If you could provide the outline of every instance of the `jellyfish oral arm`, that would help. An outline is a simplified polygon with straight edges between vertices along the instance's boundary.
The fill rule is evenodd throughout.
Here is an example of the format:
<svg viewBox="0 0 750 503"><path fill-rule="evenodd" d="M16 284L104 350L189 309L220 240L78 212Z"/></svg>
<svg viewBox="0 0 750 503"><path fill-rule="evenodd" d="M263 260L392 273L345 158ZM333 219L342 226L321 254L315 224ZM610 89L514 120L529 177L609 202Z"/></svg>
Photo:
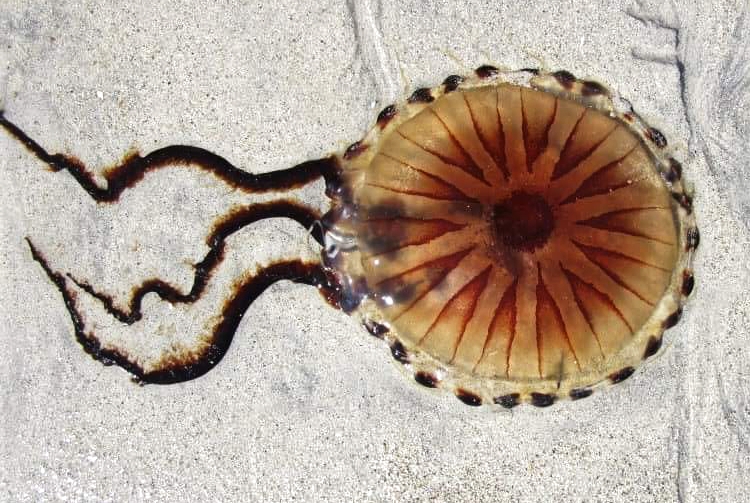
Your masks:
<svg viewBox="0 0 750 503"><path fill-rule="evenodd" d="M284 280L315 286L335 296L336 286L319 263L297 260L282 260L260 268L236 283L228 296L201 296L183 295L167 284L156 281L150 285L142 285L133 299L133 307L129 313L116 309L107 295L96 291L91 286L52 269L42 252L37 249L31 240L27 240L32 257L41 267L60 293L71 320L77 341L90 356L104 365L117 365L131 374L134 381L141 384L169 384L191 380L203 375L215 367L227 353L244 314L252 303L272 284ZM174 307L169 309L164 303L150 312L160 314L169 314L169 318L156 324L159 330L149 331L155 324L153 319L147 320L142 315L140 302L144 295L151 292L156 293ZM195 327L197 321L205 327L184 336L181 329ZM210 285L204 290L221 289L221 285ZM121 323L102 322L107 316Z"/></svg>
<svg viewBox="0 0 750 503"><path fill-rule="evenodd" d="M60 293L72 322L76 338L86 352L105 365L117 365L131 373L136 382L165 384L194 379L211 370L226 354L245 312L253 301L274 283L284 280L316 286L329 302L338 306L340 288L335 279L317 260L277 259L265 266L259 266L239 278L227 277L220 269L227 255L226 240L250 224L272 218L286 218L296 221L322 246L324 239L320 211L285 198L274 200L237 207L215 220L205 239L209 252L195 265L192 286L185 292L162 278L151 278L132 287L130 297L123 305L85 280L54 269L44 253L30 238L26 239L33 261L37 262ZM337 163L333 157L305 162L288 169L256 175L239 169L221 157L201 148L177 145L163 147L144 156L134 154L103 174L107 186L97 185L93 172L72 156L50 153L0 112L0 125L54 172L66 170L93 200L107 204L117 204L122 193L137 186L147 173L171 166L182 166L206 172L245 194L276 192L285 193L323 178L329 191L338 185ZM143 300L149 294L156 294L162 302L144 315ZM148 319L155 312L162 313L164 320ZM193 320L204 319L202 327Z"/></svg>
<svg viewBox="0 0 750 503"><path fill-rule="evenodd" d="M135 153L128 156L119 164L105 171L106 187L101 187L94 181L94 173L75 157L59 153L51 154L16 125L5 117L4 112L0 110L0 125L40 160L49 166L52 171L67 171L92 198L100 202L116 202L124 191L137 185L147 173L171 166L186 166L204 171L209 173L236 189L247 193L259 193L285 191L301 187L321 178L325 179L328 187L336 185L338 174L338 168L335 158L329 157L304 162L287 169L261 174L254 174L238 168L222 157L207 150L195 146L175 145L163 147L144 156Z"/></svg>

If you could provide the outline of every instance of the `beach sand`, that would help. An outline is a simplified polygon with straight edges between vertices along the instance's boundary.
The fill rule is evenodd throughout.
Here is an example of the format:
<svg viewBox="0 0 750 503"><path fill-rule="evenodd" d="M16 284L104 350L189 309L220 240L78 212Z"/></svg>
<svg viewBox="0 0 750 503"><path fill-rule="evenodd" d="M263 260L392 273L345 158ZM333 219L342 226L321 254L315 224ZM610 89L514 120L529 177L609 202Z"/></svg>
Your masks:
<svg viewBox="0 0 750 503"><path fill-rule="evenodd" d="M139 282L156 275L188 290L195 264L206 252L205 235L212 222L232 206L268 198L240 194L210 176L177 168L150 175L116 204L96 204L67 173L52 173L7 133L0 132L0 340L4 349L0 374L1 406L0 501L438 501L443 502L622 501L747 502L746 479L750 471L750 303L747 299L750 207L747 146L750 142L750 8L746 2L594 2L363 1L254 4L210 2L58 2L6 0L0 4L0 97L6 116L52 152L70 153L100 173L134 149L144 153L172 144L199 145L254 173L278 170L340 150L363 135L383 106L404 99L408 92L487 63L507 68L563 69L610 84L667 137L693 188L701 241L695 263L696 287L680 323L666 334L664 351L625 382L577 402L563 401L543 410L524 405L510 411L467 407L449 394L427 392L404 377L387 350L352 318L330 307L312 287L284 282L272 286L248 309L225 358L205 376L181 384L137 386L122 369L92 360L77 343L61 295L31 256L25 237L45 253L53 268L84 279L121 300ZM216 280L228 286L242 274L279 257L315 257L316 245L294 221L261 221L232 237ZM146 296L143 321L127 328L102 313L100 304L81 294L81 301L101 332L138 336L140 352L155 351L148 342L201 330L220 291L191 309ZM293 198L325 209L321 182L295 192Z"/></svg>

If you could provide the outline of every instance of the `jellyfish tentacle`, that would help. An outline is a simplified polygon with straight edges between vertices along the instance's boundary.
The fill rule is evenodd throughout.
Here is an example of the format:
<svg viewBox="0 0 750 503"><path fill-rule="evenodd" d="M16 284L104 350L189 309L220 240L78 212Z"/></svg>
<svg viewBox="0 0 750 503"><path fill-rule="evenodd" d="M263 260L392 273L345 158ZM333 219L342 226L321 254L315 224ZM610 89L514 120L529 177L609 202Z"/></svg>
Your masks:
<svg viewBox="0 0 750 503"><path fill-rule="evenodd" d="M99 301L108 313L122 323L130 325L142 319L141 302L148 293L155 293L163 300L173 303L191 304L200 299L214 271L222 261L225 249L225 242L228 237L247 226L264 219L283 217L293 219L305 228L310 230L311 235L319 244L323 245L323 230L314 224L322 218L317 211L292 201L280 200L266 203L260 203L242 207L229 212L214 223L213 230L205 240L210 249L202 260L194 266L194 278L190 292L184 293L161 278L151 278L134 287L127 303L128 309L118 308L111 295L98 291L89 283L79 279L69 273L65 275L80 288Z"/></svg>
<svg viewBox="0 0 750 503"><path fill-rule="evenodd" d="M130 154L119 164L106 170L103 175L107 187L102 187L97 184L94 173L79 160L73 156L59 153L51 154L19 127L5 117L4 112L0 110L0 125L54 172L66 170L95 201L109 203L116 202L124 191L137 185L148 172L171 166L187 166L207 172L238 190L248 193L259 193L289 190L304 186L320 178L324 178L329 191L340 184L338 162L334 156L304 162L290 168L264 173L256 174L240 169L221 156L199 147L183 145L171 145L153 151L144 156L137 153Z"/></svg>
<svg viewBox="0 0 750 503"><path fill-rule="evenodd" d="M105 365L117 365L131 374L136 382L143 384L168 384L192 380L205 374L220 362L228 350L244 314L253 301L274 283L284 280L316 286L331 303L337 302L341 288L329 272L319 262L304 262L298 259L276 262L262 268L235 287L230 298L225 302L217 323L204 342L183 358L167 355L147 369L123 348L109 347L102 343L93 332L87 331L86 322L79 308L77 293L70 288L65 275L52 269L44 255L38 250L30 239L26 238L33 259L38 263L61 294L72 322L77 341L90 356ZM137 314L141 315L139 304Z"/></svg>
<svg viewBox="0 0 750 503"><path fill-rule="evenodd" d="M117 306L111 295L98 291L89 283L52 269L43 254L26 238L32 256L60 292L74 327L76 338L86 352L105 365L118 365L133 375L134 380L143 383L172 383L193 379L208 372L221 360L228 349L243 315L252 302L272 284L284 280L316 286L329 302L338 306L350 301L353 294L341 285L336 277L318 261L305 262L298 259L278 261L264 267L234 286L216 318L217 322L209 333L201 335L180 355L165 347L155 360L142 360L128 353L126 345L108 343L90 330L79 296L84 292L100 303L105 312L125 325L131 326L143 318L142 301L147 294L154 293L171 304L193 304L202 298L212 276L224 257L226 238L254 222L270 218L291 218L303 226L319 244L323 245L325 228L319 224L322 217L318 210L283 198L233 209L215 221L206 239L209 250L202 260L194 265L194 278L190 291L184 292L161 278L149 279L134 288L124 308ZM143 156L131 154L118 165L106 170L103 175L106 185L102 186L96 181L95 173L74 157L62 154L52 154L5 117L0 109L0 126L55 172L66 170L95 202L116 203L124 191L137 185L148 172L171 166L185 166L206 172L238 190L247 193L286 191L301 187L321 178L326 181L326 194L332 197L342 188L337 160L334 156L309 161L287 169L263 174L253 174L236 167L219 155L197 147L177 145L167 146Z"/></svg>

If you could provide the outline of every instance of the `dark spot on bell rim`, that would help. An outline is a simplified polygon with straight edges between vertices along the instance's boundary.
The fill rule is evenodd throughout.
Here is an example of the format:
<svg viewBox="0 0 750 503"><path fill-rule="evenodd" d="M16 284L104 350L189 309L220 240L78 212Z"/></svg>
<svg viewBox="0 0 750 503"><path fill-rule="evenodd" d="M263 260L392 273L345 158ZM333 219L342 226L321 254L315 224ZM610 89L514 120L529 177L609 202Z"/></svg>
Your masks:
<svg viewBox="0 0 750 503"><path fill-rule="evenodd" d="M420 88L415 90L412 94L408 99L408 103L429 103L435 100L431 93L430 89L426 88Z"/></svg>
<svg viewBox="0 0 750 503"><path fill-rule="evenodd" d="M423 386L430 388L436 388L439 382L437 378L433 374L421 371L414 374L414 378L417 383Z"/></svg>
<svg viewBox="0 0 750 503"><path fill-rule="evenodd" d="M346 150L343 155L344 159L349 160L359 155L366 150L367 150L368 146L361 141L357 141L350 145Z"/></svg>
<svg viewBox="0 0 750 503"><path fill-rule="evenodd" d="M473 407L479 407L482 403L482 399L470 391L466 391L465 389L460 389L456 391L456 398L457 398L467 405L471 405Z"/></svg>
<svg viewBox="0 0 750 503"><path fill-rule="evenodd" d="M593 394L593 390L589 388L579 388L575 389L572 389L569 393L570 398L573 400L577 400L588 397Z"/></svg>
<svg viewBox="0 0 750 503"><path fill-rule="evenodd" d="M700 234L698 229L694 227L687 231L686 244L687 249L696 249L700 242Z"/></svg>
<svg viewBox="0 0 750 503"><path fill-rule="evenodd" d="M657 129L653 127L649 127L646 132L646 136L659 148L663 148L667 146L667 141L665 136Z"/></svg>
<svg viewBox="0 0 750 503"><path fill-rule="evenodd" d="M455 91L464 80L463 76L455 75L450 75L445 79L443 83L444 87L446 93L450 92Z"/></svg>
<svg viewBox="0 0 750 503"><path fill-rule="evenodd" d="M666 330L667 329L674 327L679 321L682 314L682 310L683 309L679 308L674 312L664 321L663 326Z"/></svg>
<svg viewBox="0 0 750 503"><path fill-rule="evenodd" d="M456 390L456 397L462 402L467 405L472 406L479 406L483 403L480 397L473 393L463 389Z"/></svg>
<svg viewBox="0 0 750 503"><path fill-rule="evenodd" d="M609 378L612 383L618 383L623 381L630 377L634 373L635 369L632 367L626 367L609 375Z"/></svg>
<svg viewBox="0 0 750 503"><path fill-rule="evenodd" d="M408 353L406 349L400 341L394 341L390 347L393 358L397 361L401 363L405 364L409 362Z"/></svg>
<svg viewBox="0 0 750 503"><path fill-rule="evenodd" d="M693 273L686 269L683 273L683 281L681 291L683 296L688 296L692 293L694 286L695 282Z"/></svg>
<svg viewBox="0 0 750 503"><path fill-rule="evenodd" d="M363 322L364 326L370 334L378 338L382 339L384 334L386 334L390 330L388 326L384 324L368 319Z"/></svg>
<svg viewBox="0 0 750 503"><path fill-rule="evenodd" d="M679 203L685 210L689 214L691 213L693 208L692 201L691 197L684 193L673 192L672 195L673 199Z"/></svg>
<svg viewBox="0 0 750 503"><path fill-rule="evenodd" d="M382 110L379 114L377 118L377 124L381 129L386 126L389 121L396 115L397 111L395 105L389 105Z"/></svg>
<svg viewBox="0 0 750 503"><path fill-rule="evenodd" d="M583 96L608 95L606 88L602 85L596 82L592 81L583 81L581 89L581 93Z"/></svg>
<svg viewBox="0 0 750 503"><path fill-rule="evenodd" d="M556 399L556 395L533 392L531 395L531 404L537 407L546 407L550 406L554 403Z"/></svg>
<svg viewBox="0 0 750 503"><path fill-rule="evenodd" d="M669 170L666 175L666 179L671 183L675 182L681 178L682 174L682 165L677 161L673 157L668 160L669 164Z"/></svg>
<svg viewBox="0 0 750 503"><path fill-rule="evenodd" d="M498 74L499 70L495 67L490 65L484 65L477 68L475 72L478 77L483 79L492 77Z"/></svg>
<svg viewBox="0 0 750 503"><path fill-rule="evenodd" d="M510 394L504 395L494 398L494 403L508 409L510 409L518 405L520 396L518 393L514 393Z"/></svg>
<svg viewBox="0 0 750 503"><path fill-rule="evenodd" d="M560 70L553 73L552 76L556 79L558 83L566 89L570 90L575 82L576 80L575 76L571 73L565 70Z"/></svg>
<svg viewBox="0 0 750 503"><path fill-rule="evenodd" d="M655 355L658 352L662 345L662 337L651 336L647 344L645 349L643 358L645 359Z"/></svg>

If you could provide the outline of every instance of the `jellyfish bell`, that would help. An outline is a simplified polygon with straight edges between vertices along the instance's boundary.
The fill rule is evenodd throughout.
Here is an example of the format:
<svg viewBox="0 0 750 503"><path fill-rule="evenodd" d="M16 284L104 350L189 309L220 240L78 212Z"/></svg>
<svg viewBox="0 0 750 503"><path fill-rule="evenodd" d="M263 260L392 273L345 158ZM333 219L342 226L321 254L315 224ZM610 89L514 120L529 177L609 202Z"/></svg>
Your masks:
<svg viewBox="0 0 750 503"><path fill-rule="evenodd" d="M470 406L493 402L508 407L524 402L546 407L562 396L577 399L590 395L594 387L626 379L643 360L658 351L664 329L674 324L693 282L690 264L697 229L677 161L667 155L664 135L644 123L632 110L618 111L614 94L599 83L577 80L570 72L505 74L484 66L471 78L451 77L434 89L419 89L402 105L385 108L368 134L339 158L347 198L334 199L334 211L347 218L334 219L331 232L350 236L357 244L342 252L333 267L344 277L355 278L367 290L358 309L367 327L378 326L377 335L388 341L397 360L423 386L448 389Z"/></svg>

